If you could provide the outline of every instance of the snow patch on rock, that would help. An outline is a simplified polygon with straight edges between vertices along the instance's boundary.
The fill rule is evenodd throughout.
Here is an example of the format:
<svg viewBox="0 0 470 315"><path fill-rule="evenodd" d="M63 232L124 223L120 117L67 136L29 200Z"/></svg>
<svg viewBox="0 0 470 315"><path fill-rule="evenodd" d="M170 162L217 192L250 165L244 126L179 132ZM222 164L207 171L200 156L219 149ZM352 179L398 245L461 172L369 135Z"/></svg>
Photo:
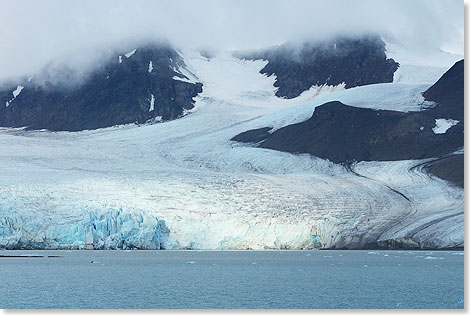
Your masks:
<svg viewBox="0 0 470 315"><path fill-rule="evenodd" d="M126 59L127 58L130 58L134 53L135 55L135 53L137 49L135 49L125 54Z"/></svg>
<svg viewBox="0 0 470 315"><path fill-rule="evenodd" d="M153 94L151 94L151 99L149 100L150 102L149 112L153 111L154 110L155 98Z"/></svg>
<svg viewBox="0 0 470 315"><path fill-rule="evenodd" d="M436 134L442 134L446 133L448 129L449 129L453 126L458 124L459 122L458 120L448 119L435 119L435 127L432 128L433 132Z"/></svg>
<svg viewBox="0 0 470 315"><path fill-rule="evenodd" d="M13 96L13 98L6 102L6 107L8 107L16 98L21 92L23 90L24 86L18 85L16 89L12 92Z"/></svg>

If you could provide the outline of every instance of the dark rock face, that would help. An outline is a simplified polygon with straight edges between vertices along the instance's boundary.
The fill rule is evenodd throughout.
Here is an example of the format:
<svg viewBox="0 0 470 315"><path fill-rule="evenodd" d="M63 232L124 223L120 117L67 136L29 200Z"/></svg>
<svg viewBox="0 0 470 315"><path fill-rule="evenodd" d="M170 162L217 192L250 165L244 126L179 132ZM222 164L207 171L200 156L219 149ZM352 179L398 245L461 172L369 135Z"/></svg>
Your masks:
<svg viewBox="0 0 470 315"><path fill-rule="evenodd" d="M425 169L430 173L438 177L451 182L460 187L464 188L464 154L456 154L435 160L425 163Z"/></svg>
<svg viewBox="0 0 470 315"><path fill-rule="evenodd" d="M261 71L265 75L276 75L277 80L274 85L279 88L276 94L279 97L294 98L315 85L337 85L344 82L347 88L364 85L378 83L392 82L394 73L398 68L399 64L392 59L386 59L385 44L379 36L370 35L357 38L348 38L340 37L325 42L305 43L298 47L291 44L285 44L277 48L245 56L238 54L238 56L250 59L262 59L270 61Z"/></svg>
<svg viewBox="0 0 470 315"><path fill-rule="evenodd" d="M264 128L255 129L240 133L231 139L233 141L241 142L246 143L257 143L262 141L268 138L270 134L269 135L269 131L273 128L268 127L264 127Z"/></svg>
<svg viewBox="0 0 470 315"><path fill-rule="evenodd" d="M461 128L456 127L450 128L445 134L435 134L432 130L435 124L434 117L427 112L413 113L405 113L390 111L365 109L348 106L338 102L330 102L316 108L311 118L307 121L282 128L271 134L265 141L261 143L260 147L295 153L307 153L339 163L346 163L356 161L382 161L391 160L422 159L442 155L456 150L463 145L463 134Z"/></svg>
<svg viewBox="0 0 470 315"><path fill-rule="evenodd" d="M182 115L184 109L191 109L194 105L193 97L202 91L202 84L198 83L194 84L173 79L174 76L185 78L177 69L184 66L184 62L173 48L163 45L138 47L133 55L126 57L124 52L120 58L116 57L107 61L105 65L90 74L82 85L74 86L57 86L43 87L27 81L17 84L24 87L14 100L12 92L18 87L16 85L0 92L0 126L11 127L27 127L31 129L39 129L75 131L100 128L129 123L142 123L156 117L166 120L174 119ZM154 99L154 109L150 110L152 99ZM153 70L149 72L151 60Z"/></svg>
<svg viewBox="0 0 470 315"><path fill-rule="evenodd" d="M445 156L464 146L464 137L463 110L464 106L463 93L463 83L464 77L463 62L458 62L433 86L424 95L429 99L442 102L437 106L426 111L405 113L392 111L367 109L348 106L336 101L327 103L317 107L311 118L306 121L284 127L270 134L266 128L244 132L231 139L242 142L260 142L259 147L294 153L307 153L330 160L336 163L349 164L355 161L381 161L419 159ZM430 172L440 177L453 182L457 185L463 185L463 154L430 164L427 168ZM444 133L437 134L432 130L435 126L436 120L442 118L459 120L459 123L451 127Z"/></svg>
<svg viewBox="0 0 470 315"><path fill-rule="evenodd" d="M423 96L428 100L439 103L439 106L435 110L436 115L440 116L440 118L446 118L455 119L464 122L464 59L454 64L436 83L423 93Z"/></svg>

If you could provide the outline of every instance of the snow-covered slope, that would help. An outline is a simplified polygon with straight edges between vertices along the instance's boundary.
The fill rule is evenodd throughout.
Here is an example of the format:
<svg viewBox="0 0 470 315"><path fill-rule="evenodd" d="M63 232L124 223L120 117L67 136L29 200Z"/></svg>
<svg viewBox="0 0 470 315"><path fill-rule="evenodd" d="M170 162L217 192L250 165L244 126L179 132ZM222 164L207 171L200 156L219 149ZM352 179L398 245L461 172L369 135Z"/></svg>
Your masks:
<svg viewBox="0 0 470 315"><path fill-rule="evenodd" d="M414 83L425 82L435 82L456 62L464 58L465 56L444 51L435 47L424 47L416 48L413 43L402 44L395 41L392 42L386 41L386 53L388 58L392 58L399 61L400 65L398 69L394 74L393 82L410 82Z"/></svg>
<svg viewBox="0 0 470 315"><path fill-rule="evenodd" d="M349 169L309 155L297 155L252 147L229 141L233 136L246 130L268 126L278 128L310 117L315 107L331 100L340 100L352 105L403 111L422 110L423 104L421 95L433 82L381 84L343 90L343 86L321 88L330 93L311 98L320 92L315 88L291 100L275 98L274 78L259 73L266 61L244 61L222 52L210 60L193 51L182 51L181 55L187 67L203 84L203 92L197 96L195 106L189 115L175 121L137 126L133 125L73 133L67 132L26 131L19 129L1 129L0 137L0 247L15 248L179 248L213 249L318 248L358 248L377 243L393 246L454 247L463 246L463 189L422 172L418 165L424 161L362 162Z"/></svg>

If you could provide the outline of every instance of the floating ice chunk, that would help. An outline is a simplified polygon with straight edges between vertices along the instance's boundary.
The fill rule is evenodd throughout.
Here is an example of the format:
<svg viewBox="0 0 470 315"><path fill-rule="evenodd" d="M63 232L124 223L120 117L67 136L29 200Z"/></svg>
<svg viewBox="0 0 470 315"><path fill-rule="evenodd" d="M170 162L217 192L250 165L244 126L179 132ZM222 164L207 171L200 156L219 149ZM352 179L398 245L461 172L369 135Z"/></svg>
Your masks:
<svg viewBox="0 0 470 315"><path fill-rule="evenodd" d="M122 63L122 56L118 56L118 62L121 63Z"/></svg>
<svg viewBox="0 0 470 315"><path fill-rule="evenodd" d="M32 77L31 75L28 79L28 82L32 82L30 81L34 78L34 74Z"/></svg>
<svg viewBox="0 0 470 315"><path fill-rule="evenodd" d="M442 257L438 257L428 256L423 259L428 260L433 260L444 259Z"/></svg>
<svg viewBox="0 0 470 315"><path fill-rule="evenodd" d="M387 254L382 255L385 257L386 257L390 256Z"/></svg>
<svg viewBox="0 0 470 315"><path fill-rule="evenodd" d="M453 253L450 255L464 255L464 252L459 252L457 253Z"/></svg>
<svg viewBox="0 0 470 315"><path fill-rule="evenodd" d="M422 132L424 130L424 126L421 126L420 129Z"/></svg>
<svg viewBox="0 0 470 315"><path fill-rule="evenodd" d="M362 266L366 268L369 266L365 264Z"/></svg>
<svg viewBox="0 0 470 315"><path fill-rule="evenodd" d="M326 256L322 256L325 258L330 258L334 256L328 256L330 255Z"/></svg>
<svg viewBox="0 0 470 315"><path fill-rule="evenodd" d="M135 49L125 54L126 59L127 58L130 58L136 51L138 49Z"/></svg>
<svg viewBox="0 0 470 315"><path fill-rule="evenodd" d="M307 254L304 256L311 256L311 254Z"/></svg>
<svg viewBox="0 0 470 315"><path fill-rule="evenodd" d="M257 262L253 262L250 264L254 265L258 263Z"/></svg>
<svg viewBox="0 0 470 315"><path fill-rule="evenodd" d="M377 255L377 252L369 252L366 254L373 255Z"/></svg>
<svg viewBox="0 0 470 315"><path fill-rule="evenodd" d="M152 61L149 61L148 72L151 73L153 69L153 65Z"/></svg>
<svg viewBox="0 0 470 315"><path fill-rule="evenodd" d="M153 94L151 94L150 105L149 112L153 111L154 109L155 98Z"/></svg>
<svg viewBox="0 0 470 315"><path fill-rule="evenodd" d="M197 263L193 261L190 261L186 262L186 264L195 264Z"/></svg>
<svg viewBox="0 0 470 315"><path fill-rule="evenodd" d="M448 119L435 119L435 127L432 129L435 134L442 134L446 133L447 130L458 123L460 122L458 120Z"/></svg>

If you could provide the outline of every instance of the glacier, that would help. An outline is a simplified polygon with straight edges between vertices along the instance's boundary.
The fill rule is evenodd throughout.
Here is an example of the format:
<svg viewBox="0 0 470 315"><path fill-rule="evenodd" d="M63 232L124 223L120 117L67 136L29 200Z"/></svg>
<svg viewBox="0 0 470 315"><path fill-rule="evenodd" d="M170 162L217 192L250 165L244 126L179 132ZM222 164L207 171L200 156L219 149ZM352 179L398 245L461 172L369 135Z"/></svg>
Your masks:
<svg viewBox="0 0 470 315"><path fill-rule="evenodd" d="M182 118L168 122L118 126L103 129L75 132L30 131L19 128L4 128L0 129L0 237L0 248L67 249L297 249L362 248L375 244L391 244L398 247L445 248L464 247L464 189L426 173L421 166L426 160L383 162L361 162L347 168L310 155L279 152L229 141L233 136L246 130L269 126L275 129L308 119L316 107L328 101L339 100L353 106L401 111L419 111L435 105L424 102L421 93L434 83L436 67L416 73L414 67L402 67L398 82L365 86L344 90L344 85L315 87L293 99L275 98L275 77L259 74L267 61L240 60L223 51L209 59L192 50L184 50L180 52L184 60L189 78L203 83L203 92L196 97L195 108ZM414 77L423 72L423 78Z"/></svg>

